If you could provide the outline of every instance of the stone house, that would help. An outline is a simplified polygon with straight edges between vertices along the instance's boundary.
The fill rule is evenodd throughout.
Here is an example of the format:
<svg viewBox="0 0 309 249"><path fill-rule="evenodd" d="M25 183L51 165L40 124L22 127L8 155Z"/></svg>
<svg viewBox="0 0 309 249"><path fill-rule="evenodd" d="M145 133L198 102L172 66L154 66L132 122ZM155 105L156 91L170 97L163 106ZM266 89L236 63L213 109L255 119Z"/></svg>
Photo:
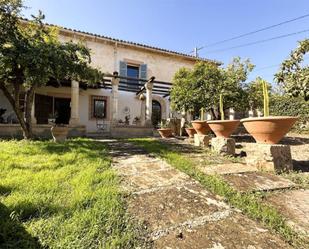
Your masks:
<svg viewBox="0 0 309 249"><path fill-rule="evenodd" d="M181 67L192 68L196 60L204 60L213 63L217 62L188 55L160 48L116 39L90 33L63 28L59 28L59 37L61 41L83 41L92 51L92 65L107 73L106 82L100 86L90 88L78 82L63 82L60 87L54 85L52 81L47 86L37 89L35 96L33 111L34 133L42 136L50 133L49 118L56 116L59 122L69 125L71 136L78 135L89 135L101 132L119 136L126 135L149 135L152 131L151 124L156 124L162 119L170 117L171 113L168 93L174 73ZM0 136L15 136L21 132L11 107L0 90L0 109L6 110L0 119ZM136 77L140 80L132 80Z"/></svg>

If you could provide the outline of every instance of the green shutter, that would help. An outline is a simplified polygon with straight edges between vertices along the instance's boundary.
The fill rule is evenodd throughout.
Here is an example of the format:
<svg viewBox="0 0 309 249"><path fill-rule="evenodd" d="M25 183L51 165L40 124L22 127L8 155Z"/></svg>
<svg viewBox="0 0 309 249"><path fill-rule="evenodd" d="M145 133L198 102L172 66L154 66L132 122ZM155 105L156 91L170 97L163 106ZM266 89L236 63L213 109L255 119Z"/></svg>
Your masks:
<svg viewBox="0 0 309 249"><path fill-rule="evenodd" d="M122 76L127 77L127 63L123 61L120 61L119 75Z"/></svg>
<svg viewBox="0 0 309 249"><path fill-rule="evenodd" d="M143 79L147 79L147 64L141 64L140 67L140 78Z"/></svg>

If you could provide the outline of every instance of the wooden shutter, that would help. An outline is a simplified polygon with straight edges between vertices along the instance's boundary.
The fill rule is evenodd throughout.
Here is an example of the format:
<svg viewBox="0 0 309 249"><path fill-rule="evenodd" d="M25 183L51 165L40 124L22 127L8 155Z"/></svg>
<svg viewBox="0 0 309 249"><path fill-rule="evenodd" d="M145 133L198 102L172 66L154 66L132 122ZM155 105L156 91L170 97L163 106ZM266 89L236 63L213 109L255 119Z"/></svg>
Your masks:
<svg viewBox="0 0 309 249"><path fill-rule="evenodd" d="M127 75L127 63L123 61L120 61L119 75L122 76L126 77Z"/></svg>
<svg viewBox="0 0 309 249"><path fill-rule="evenodd" d="M141 64L140 67L140 78L145 79L147 79L147 64Z"/></svg>

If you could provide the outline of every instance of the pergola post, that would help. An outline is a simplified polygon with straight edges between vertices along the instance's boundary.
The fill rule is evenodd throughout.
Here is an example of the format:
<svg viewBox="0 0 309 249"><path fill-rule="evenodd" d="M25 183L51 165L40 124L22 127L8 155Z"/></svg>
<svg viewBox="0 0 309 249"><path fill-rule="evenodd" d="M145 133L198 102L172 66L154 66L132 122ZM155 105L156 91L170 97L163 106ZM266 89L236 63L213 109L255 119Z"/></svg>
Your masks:
<svg viewBox="0 0 309 249"><path fill-rule="evenodd" d="M153 82L155 78L156 77L151 77L149 81L145 83L146 95L146 125L148 126L152 126L152 98Z"/></svg>
<svg viewBox="0 0 309 249"><path fill-rule="evenodd" d="M229 108L229 120L234 120L235 118L235 112L233 108Z"/></svg>
<svg viewBox="0 0 309 249"><path fill-rule="evenodd" d="M33 102L31 112L31 123L33 124L37 124L37 121L35 115L35 93L34 95Z"/></svg>
<svg viewBox="0 0 309 249"><path fill-rule="evenodd" d="M112 88L112 121L115 125L117 123L118 117L118 93L119 83L118 72L115 71L111 80Z"/></svg>
<svg viewBox="0 0 309 249"><path fill-rule="evenodd" d="M76 81L72 81L71 84L71 115L69 123L71 125L78 125L80 120L79 113L79 82Z"/></svg>

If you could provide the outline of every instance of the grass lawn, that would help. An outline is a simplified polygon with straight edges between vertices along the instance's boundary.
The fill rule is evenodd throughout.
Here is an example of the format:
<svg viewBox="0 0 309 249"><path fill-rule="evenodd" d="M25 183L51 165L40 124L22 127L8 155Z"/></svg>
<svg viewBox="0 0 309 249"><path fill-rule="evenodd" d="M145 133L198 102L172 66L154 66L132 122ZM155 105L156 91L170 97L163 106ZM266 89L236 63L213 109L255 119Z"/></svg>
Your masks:
<svg viewBox="0 0 309 249"><path fill-rule="evenodd" d="M83 248L133 248L141 245L142 241L139 234L139 230L133 223L126 213L124 197L119 186L120 180L111 168L111 161L107 154L107 149L103 143L85 139L74 139L61 144L57 144L50 141L0 141L0 248Z"/></svg>
<svg viewBox="0 0 309 249"><path fill-rule="evenodd" d="M222 196L230 205L239 209L249 217L258 220L273 231L281 235L285 240L296 248L307 248L309 242L307 239L299 237L297 233L290 228L287 224L284 217L274 208L263 202L263 193L240 193L235 190L225 182L221 176L217 175L206 175L195 165L197 165L196 161L189 155L187 150L184 151L179 145L173 144L167 144L155 139L147 138L143 139L129 139L129 141L142 147L150 153L152 153L164 159L172 166L185 173L202 184L205 188L217 195ZM206 164L208 160L211 165L212 161L209 157L218 157L217 161L223 161L224 159L220 156L207 151L206 157L210 159L202 161Z"/></svg>

